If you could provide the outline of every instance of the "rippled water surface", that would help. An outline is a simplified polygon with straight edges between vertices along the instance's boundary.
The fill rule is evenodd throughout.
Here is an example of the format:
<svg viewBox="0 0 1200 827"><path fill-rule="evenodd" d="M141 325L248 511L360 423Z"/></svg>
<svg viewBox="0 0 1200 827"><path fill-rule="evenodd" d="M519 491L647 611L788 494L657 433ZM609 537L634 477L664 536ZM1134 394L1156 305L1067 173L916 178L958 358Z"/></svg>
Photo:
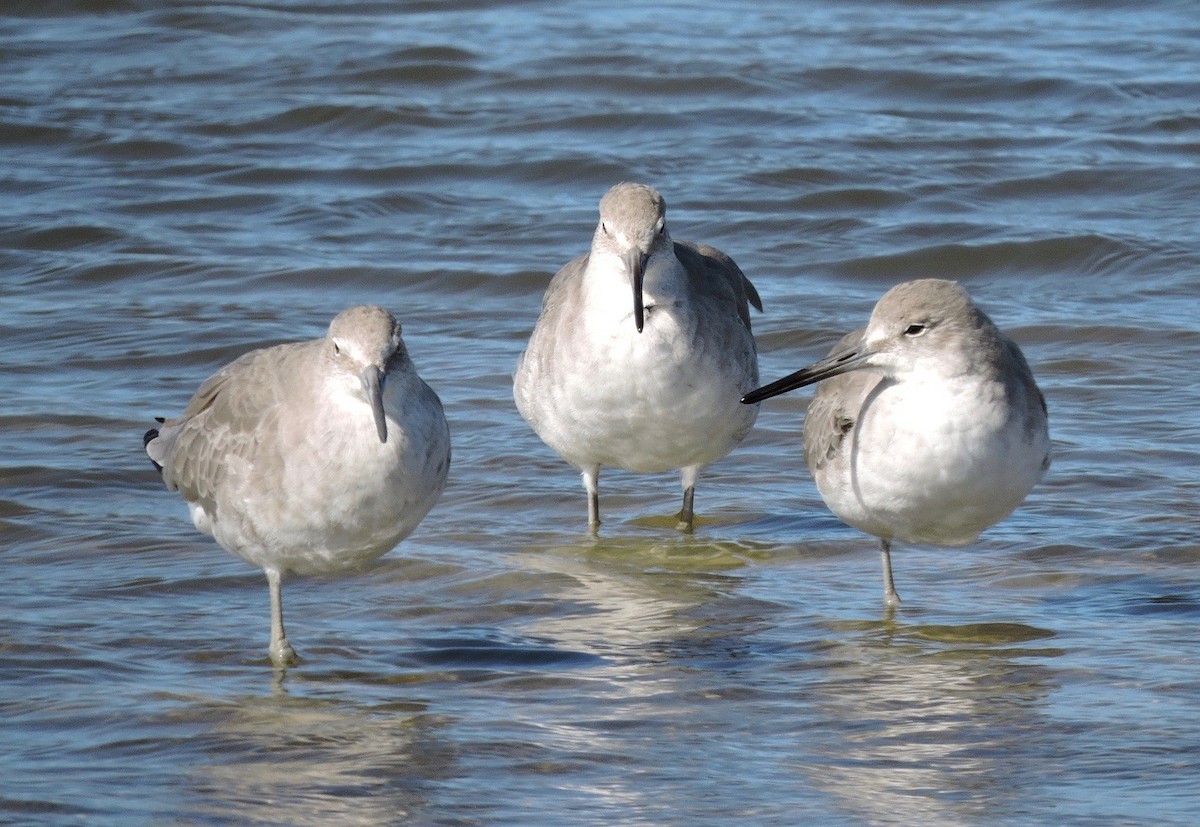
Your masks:
<svg viewBox="0 0 1200 827"><path fill-rule="evenodd" d="M1197 366L1200 361L1200 16L1192 3L953 2L677 2L636 9L596 2L61 2L6 4L0 20L0 561L0 821L17 824L1120 824L1193 825L1200 810L1200 705ZM532 327L548 276L589 244L600 194L621 179L645 180L664 192L675 237L707 240L734 256L760 290L767 312L754 318L763 379L777 378L823 354L894 283L921 275L959 279L1025 350L1050 404L1056 462L1024 506L967 550L898 546L894 557L903 608L884 612L875 545L826 511L804 469L799 437L807 392L767 402L749 439L700 479L695 536L676 533L677 476L605 473L603 533L589 540L579 478L527 429L511 402L510 370ZM445 494L415 534L368 572L288 582L289 633L305 660L281 678L268 665L266 581L197 531L144 459L140 437L155 416L177 413L206 375L249 348L319 335L337 309L369 300L396 312L417 367L446 403L455 459Z"/></svg>

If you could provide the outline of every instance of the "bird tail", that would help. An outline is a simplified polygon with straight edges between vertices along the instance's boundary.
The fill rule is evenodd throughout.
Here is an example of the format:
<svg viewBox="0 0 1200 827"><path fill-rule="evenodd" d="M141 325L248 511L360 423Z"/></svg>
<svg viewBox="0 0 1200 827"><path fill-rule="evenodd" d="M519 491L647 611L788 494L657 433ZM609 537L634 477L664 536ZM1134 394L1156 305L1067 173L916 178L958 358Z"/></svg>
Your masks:
<svg viewBox="0 0 1200 827"><path fill-rule="evenodd" d="M144 448L148 449L151 442L159 437L159 430L152 428L145 433L143 439L143 444ZM164 467L152 457L149 458L151 462L160 475ZM156 421L161 424L165 421L163 417L155 417Z"/></svg>

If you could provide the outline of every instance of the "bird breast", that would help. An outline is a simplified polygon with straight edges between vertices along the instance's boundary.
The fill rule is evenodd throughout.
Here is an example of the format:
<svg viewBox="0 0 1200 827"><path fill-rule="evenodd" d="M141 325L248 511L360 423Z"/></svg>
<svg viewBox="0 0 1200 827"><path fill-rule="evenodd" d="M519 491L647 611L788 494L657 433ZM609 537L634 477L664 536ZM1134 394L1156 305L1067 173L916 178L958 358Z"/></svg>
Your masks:
<svg viewBox="0 0 1200 827"><path fill-rule="evenodd" d="M940 381L882 381L863 403L841 458L841 472L830 480L831 508L849 523L878 536L887 536L905 541L957 545L973 542L984 529L1011 513L1041 477L1045 447L1039 439L1031 439L1022 417L1009 413L1003 383L992 381L951 385Z"/></svg>

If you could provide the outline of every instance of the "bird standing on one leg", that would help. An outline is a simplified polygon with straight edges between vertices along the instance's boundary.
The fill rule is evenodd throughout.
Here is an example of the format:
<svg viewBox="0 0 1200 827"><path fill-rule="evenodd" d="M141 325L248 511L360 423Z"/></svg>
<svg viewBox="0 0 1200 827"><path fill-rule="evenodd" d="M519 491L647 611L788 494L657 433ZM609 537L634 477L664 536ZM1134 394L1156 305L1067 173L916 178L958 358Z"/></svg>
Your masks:
<svg viewBox="0 0 1200 827"><path fill-rule="evenodd" d="M866 328L843 337L827 358L744 396L748 405L820 381L805 418L803 435L806 461L825 503L845 523L880 538L886 603L900 603L893 581L890 557L891 540L962 547L975 541L981 532L1010 514L1042 477L1051 462L1046 403L1018 346L1000 331L955 282L927 279L898 284L879 299Z"/></svg>
<svg viewBox="0 0 1200 827"><path fill-rule="evenodd" d="M438 498L446 480L450 461L449 433L439 397L419 378L401 339L399 323L381 306L354 306L337 315L324 338L252 351L226 366L202 384L180 417L166 420L145 435L145 450L171 490L178 491L188 504L195 525L231 553L266 572L271 596L271 660L281 668L298 660L286 637L282 619L281 578L285 573L325 573L364 564L384 554L412 532Z"/></svg>
<svg viewBox="0 0 1200 827"><path fill-rule="evenodd" d="M678 527L689 531L693 528L695 483L702 469L730 452L752 427L758 411L739 405L739 398L758 383L757 356L749 318L749 305L762 309L757 291L730 257L708 245L672 241L665 224L665 203L657 190L643 184L621 183L611 188L600 201L600 218L589 252L569 262L554 277L546 290L542 312L514 374L514 397L519 411L542 440L581 472L588 495L590 527L599 527L598 478L603 466L650 473L680 468L684 496Z"/></svg>

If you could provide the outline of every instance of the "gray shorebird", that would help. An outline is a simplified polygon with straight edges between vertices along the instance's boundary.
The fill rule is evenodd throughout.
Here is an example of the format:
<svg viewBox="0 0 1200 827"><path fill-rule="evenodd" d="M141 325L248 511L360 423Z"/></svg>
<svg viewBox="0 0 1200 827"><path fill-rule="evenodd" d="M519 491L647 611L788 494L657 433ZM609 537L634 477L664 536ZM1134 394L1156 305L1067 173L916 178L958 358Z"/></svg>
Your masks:
<svg viewBox="0 0 1200 827"><path fill-rule="evenodd" d="M237 557L266 572L271 600L271 661L283 668L298 660L284 632L280 582L284 574L324 573L362 565L384 554L411 533L437 500L446 480L450 458L450 437L439 398L418 376L401 339L401 325L381 306L354 306L337 315L324 338L251 351L226 366L202 384L180 417L165 420L145 435L145 449L169 488L184 497L196 527Z"/></svg>
<svg viewBox="0 0 1200 827"><path fill-rule="evenodd" d="M589 252L567 263L552 279L546 291L541 314L514 374L514 398L521 414L545 443L580 471L588 497L589 524L594 531L600 523L598 489L600 469L608 465L642 473L680 469L684 499L678 518L680 530L693 529L695 484L702 469L730 452L751 429L758 411L739 405L739 398L758 383L757 359L748 307L762 308L757 291L730 257L708 245L672 240L665 224L665 201L654 188L633 182L612 186L600 201L600 217Z"/></svg>
<svg viewBox="0 0 1200 827"><path fill-rule="evenodd" d="M880 539L886 603L899 604L889 559L892 540L959 547L974 542L982 531L1009 515L1043 476L1051 461L1046 404L1021 351L971 300L964 289L952 281L928 279L903 283L889 290L877 303L866 328L845 336L825 359L744 396L749 405L797 388L820 382L806 415L803 432L806 463L826 504L842 521Z"/></svg>

